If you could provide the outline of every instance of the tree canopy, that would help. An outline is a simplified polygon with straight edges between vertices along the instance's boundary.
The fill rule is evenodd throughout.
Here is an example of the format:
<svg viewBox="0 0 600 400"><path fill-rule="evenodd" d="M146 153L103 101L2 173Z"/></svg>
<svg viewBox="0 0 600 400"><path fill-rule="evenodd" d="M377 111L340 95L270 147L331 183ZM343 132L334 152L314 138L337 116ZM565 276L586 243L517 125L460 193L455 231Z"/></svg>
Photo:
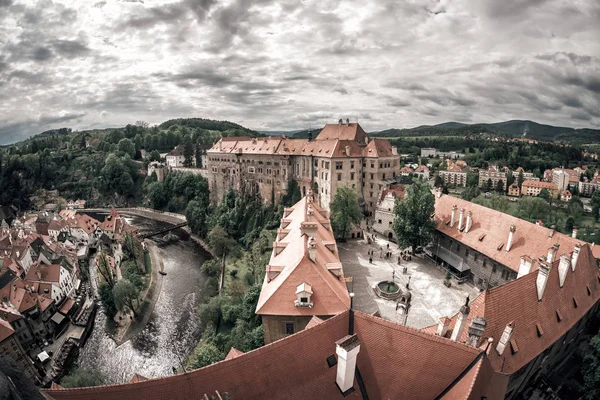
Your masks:
<svg viewBox="0 0 600 400"><path fill-rule="evenodd" d="M404 199L397 199L395 204L394 211L395 218L393 224L394 230L397 236L399 246L402 248L411 246L413 251L416 247L426 245L430 242L435 226L432 216L434 212L435 198L428 184L426 183L416 182L406 190Z"/></svg>
<svg viewBox="0 0 600 400"><path fill-rule="evenodd" d="M331 212L330 217L332 226L335 233L338 238L345 240L352 226L359 224L363 216L360 209L358 195L355 190L354 190L348 186L342 186L337 189L335 196L330 205Z"/></svg>

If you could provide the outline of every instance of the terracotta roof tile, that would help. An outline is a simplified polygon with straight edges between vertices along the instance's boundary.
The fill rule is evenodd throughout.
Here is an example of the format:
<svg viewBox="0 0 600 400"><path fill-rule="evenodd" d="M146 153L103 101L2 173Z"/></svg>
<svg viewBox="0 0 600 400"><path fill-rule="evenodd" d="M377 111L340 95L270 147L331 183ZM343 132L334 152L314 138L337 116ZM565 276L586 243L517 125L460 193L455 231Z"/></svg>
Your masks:
<svg viewBox="0 0 600 400"><path fill-rule="evenodd" d="M368 136L366 133L358 123L350 123L348 124L326 124L319 134L316 138L316 140L330 140L332 139L349 140L357 141L363 143Z"/></svg>

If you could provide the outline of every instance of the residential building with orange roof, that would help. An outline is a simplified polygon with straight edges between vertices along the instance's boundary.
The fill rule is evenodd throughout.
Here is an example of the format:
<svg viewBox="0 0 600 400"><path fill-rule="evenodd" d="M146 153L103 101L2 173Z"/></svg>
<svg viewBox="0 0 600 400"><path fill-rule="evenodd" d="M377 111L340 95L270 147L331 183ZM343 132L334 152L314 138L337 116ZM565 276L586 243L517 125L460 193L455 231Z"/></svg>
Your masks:
<svg viewBox="0 0 600 400"><path fill-rule="evenodd" d="M561 193L560 197L561 201L565 202L569 202L572 198L573 195L572 194L569 190L565 190Z"/></svg>
<svg viewBox="0 0 600 400"><path fill-rule="evenodd" d="M435 216L436 230L431 244L428 248L434 258L441 263L460 279L471 280L478 287L483 289L501 285L516 278L520 274L526 274L526 268L522 267L521 256L526 255L533 261L529 267L530 272L537 268L537 259L544 258L558 259L562 254L568 253L583 242L571 236L560 233L551 228L538 225L462 199L443 194L437 191L435 202Z"/></svg>
<svg viewBox="0 0 600 400"><path fill-rule="evenodd" d="M285 137L233 138L223 138L207 151L207 164L212 202L220 201L229 189L259 195L267 203L277 202L286 193L288 182L292 179L298 182L303 196L311 189L316 202L327 210L339 186L347 185L354 189L364 201L365 211L372 215L376 206L378 193L385 185L394 181L399 173L400 157L396 150L387 140L370 138L358 123L342 122L326 125L315 139L292 139Z"/></svg>
<svg viewBox="0 0 600 400"><path fill-rule="evenodd" d="M424 180L428 180L430 177L430 169L425 165L420 165L414 170L414 174L418 176L422 179Z"/></svg>
<svg viewBox="0 0 600 400"><path fill-rule="evenodd" d="M508 188L508 196L519 197L520 197L521 192L519 187L517 183L512 183Z"/></svg>
<svg viewBox="0 0 600 400"><path fill-rule="evenodd" d="M446 170L442 170L438 172L439 176L443 179L445 185L450 186L455 186L466 187L467 183L467 173L460 167L452 163L452 166Z"/></svg>
<svg viewBox="0 0 600 400"><path fill-rule="evenodd" d="M491 187L494 191L498 186L498 182L502 182L502 190L505 190L506 186L507 178L507 173L502 169L494 167L490 167L486 170L481 169L479 172L479 188L487 188L491 180Z"/></svg>
<svg viewBox="0 0 600 400"><path fill-rule="evenodd" d="M583 196L591 197L595 191L600 190L600 176L597 172L591 180L589 180L586 178L578 183L579 194Z"/></svg>
<svg viewBox="0 0 600 400"><path fill-rule="evenodd" d="M522 196L538 196L543 189L548 190L553 198L558 198L559 188L555 183L529 180L523 182L521 189Z"/></svg>
<svg viewBox="0 0 600 400"><path fill-rule="evenodd" d="M336 243L327 212L315 203L310 193L290 208L286 208L274 244L269 263L266 267L265 277L255 313L261 316L263 324L265 343L270 343L304 329L314 315L324 319L343 312L350 308L350 299L347 289Z"/></svg>

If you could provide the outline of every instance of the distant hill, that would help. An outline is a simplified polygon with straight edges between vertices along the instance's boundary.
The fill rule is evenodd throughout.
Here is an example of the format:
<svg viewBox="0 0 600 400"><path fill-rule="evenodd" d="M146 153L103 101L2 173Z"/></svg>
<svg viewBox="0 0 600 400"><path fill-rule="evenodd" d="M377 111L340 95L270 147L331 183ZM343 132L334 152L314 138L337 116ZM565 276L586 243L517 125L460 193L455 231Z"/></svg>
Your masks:
<svg viewBox="0 0 600 400"><path fill-rule="evenodd" d="M257 131L260 133L269 136L280 136L284 135L289 136L293 136L298 133L302 131L300 130L293 130L291 131Z"/></svg>
<svg viewBox="0 0 600 400"><path fill-rule="evenodd" d="M554 140L575 141L587 143L591 143L600 141L600 130L594 129L578 129L540 124L533 121L525 120L513 120L488 124L466 124L455 122L448 122L431 126L427 125L420 126L408 129L390 129L378 132L371 133L371 136L390 137L433 136L450 136L469 135L481 133L490 133L503 135L513 137L523 137L546 140Z"/></svg>
<svg viewBox="0 0 600 400"><path fill-rule="evenodd" d="M174 125L184 126L190 128L199 128L208 130L224 132L227 131L238 131L241 133L246 133L255 136L259 133L235 123L227 121L221 121L199 118L181 118L179 119L172 119L164 122L159 125L159 129L167 129Z"/></svg>

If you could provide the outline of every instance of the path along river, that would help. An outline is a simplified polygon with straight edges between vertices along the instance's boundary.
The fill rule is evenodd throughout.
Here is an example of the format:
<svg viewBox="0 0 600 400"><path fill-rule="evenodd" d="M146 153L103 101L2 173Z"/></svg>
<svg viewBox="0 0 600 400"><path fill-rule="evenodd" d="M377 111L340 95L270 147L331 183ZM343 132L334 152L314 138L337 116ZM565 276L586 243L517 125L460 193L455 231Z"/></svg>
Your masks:
<svg viewBox="0 0 600 400"><path fill-rule="evenodd" d="M206 252L192 241L180 240L174 244L167 245L159 249L167 276L159 275L158 279L163 279L162 289L153 313L146 327L131 340L119 346L105 333L106 318L103 312L97 312L94 330L79 355L78 366L100 371L106 379L106 383L119 383L128 382L135 373L149 378L169 375L186 360L188 354L193 350L199 339L200 335L196 312L199 299L204 286L204 278L201 272L202 262L208 257ZM140 217L134 217L127 220L142 232L165 226L164 223ZM97 213L94 217L102 219Z"/></svg>

